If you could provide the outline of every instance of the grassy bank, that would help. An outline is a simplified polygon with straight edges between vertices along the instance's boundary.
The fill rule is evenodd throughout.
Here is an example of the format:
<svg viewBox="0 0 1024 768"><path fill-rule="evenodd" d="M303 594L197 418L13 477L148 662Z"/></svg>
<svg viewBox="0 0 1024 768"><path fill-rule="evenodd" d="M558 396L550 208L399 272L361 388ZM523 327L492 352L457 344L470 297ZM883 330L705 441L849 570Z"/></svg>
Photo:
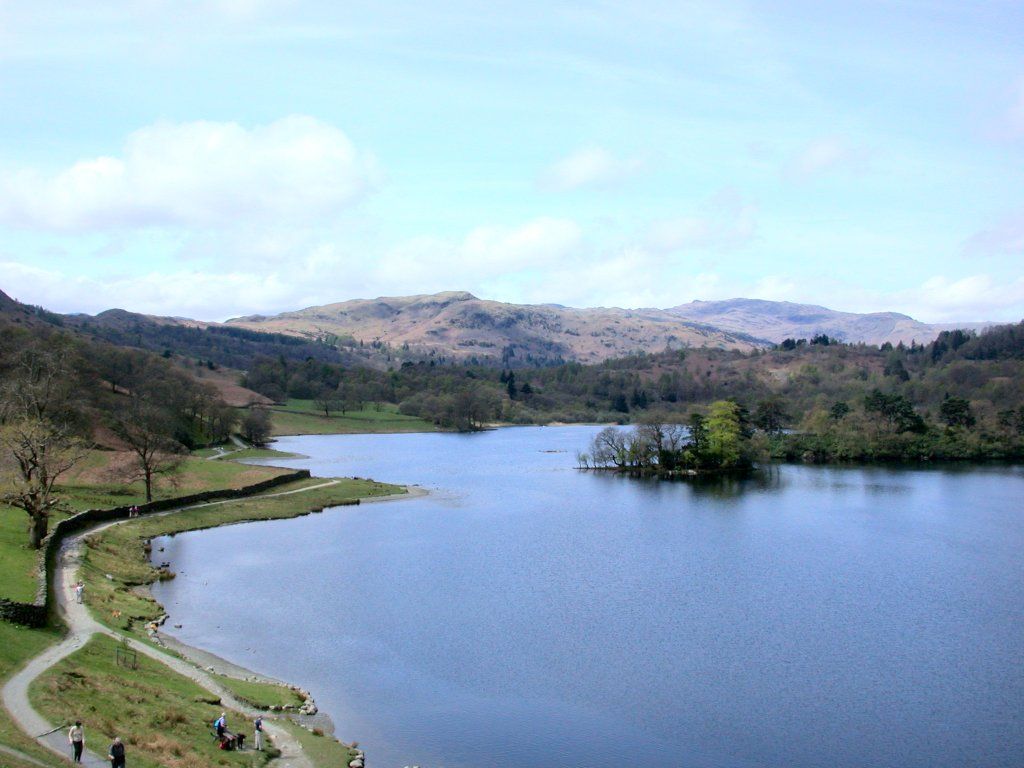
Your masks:
<svg viewBox="0 0 1024 768"><path fill-rule="evenodd" d="M316 766L328 766L332 768L345 768L358 754L355 749L331 737L315 734L292 722L282 721L282 725L300 742L304 751L312 760Z"/></svg>
<svg viewBox="0 0 1024 768"><path fill-rule="evenodd" d="M401 414L394 404L381 403L379 407L374 405L355 411L350 410L343 414L333 410L327 416L310 400L289 399L286 405L272 407L272 432L275 436L309 434L401 433L438 431L433 423L420 418Z"/></svg>
<svg viewBox="0 0 1024 768"><path fill-rule="evenodd" d="M305 700L301 695L291 688L284 685L278 685L239 679L219 674L210 674L213 678L239 700L256 709L269 710L273 707L280 708L286 707L297 708L303 704Z"/></svg>
<svg viewBox="0 0 1024 768"><path fill-rule="evenodd" d="M293 453L266 448L245 448L225 455L224 460L235 461L249 459L282 459L303 458L302 454Z"/></svg>
<svg viewBox="0 0 1024 768"><path fill-rule="evenodd" d="M246 733L251 738L248 718L222 707L218 700L191 680L140 654L134 669L118 664L116 656L120 643L106 636L96 635L89 643L38 678L29 691L33 706L51 722L64 723L80 717L86 728L87 745L102 756L114 735L120 736L125 743L129 764L138 768L212 768L219 765L258 768L267 762L269 755L251 750L230 752L219 750L210 723L226 710L229 730Z"/></svg>
<svg viewBox="0 0 1024 768"><path fill-rule="evenodd" d="M301 492L239 500L194 508L167 515L141 518L112 527L87 537L83 555L82 576L86 582L86 601L98 619L117 629L139 631L144 624L160 615L161 609L157 603L135 587L161 579L161 573L151 565L144 547L146 541L158 536L240 522L295 517L365 497L388 495L403 492L401 487L368 480L343 479L332 485ZM324 479L310 479L282 486L275 494L299 490L324 483Z"/></svg>

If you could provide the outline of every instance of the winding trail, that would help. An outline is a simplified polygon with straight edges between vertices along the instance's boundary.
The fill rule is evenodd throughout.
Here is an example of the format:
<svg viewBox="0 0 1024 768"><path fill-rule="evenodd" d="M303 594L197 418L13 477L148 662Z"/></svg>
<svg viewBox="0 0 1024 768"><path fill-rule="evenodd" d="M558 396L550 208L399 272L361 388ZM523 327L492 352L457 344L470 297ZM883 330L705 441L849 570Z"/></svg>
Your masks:
<svg viewBox="0 0 1024 768"><path fill-rule="evenodd" d="M70 759L70 749L67 738L67 725L62 724L56 729L31 706L28 693L30 685L43 673L85 645L94 635L101 634L120 640L125 637L97 622L89 613L85 605L70 599L81 561L81 543L85 536L127 521L119 520L96 525L68 537L62 544L53 575L53 585L57 610L67 625L69 631L65 639L32 659L3 686L0 698L18 727L45 747ZM137 641L128 640L130 647L183 675L221 699L225 706L242 713L251 720L258 712L239 701L205 672L189 662ZM304 753L298 739L260 710L264 718L264 727L282 755L272 763L279 768L314 768L312 760ZM336 484L338 480L330 481L293 490L247 497L252 500L301 493ZM107 761L91 749L86 749L82 764L92 768L109 765ZM237 498L182 507L153 514L161 516L173 514L182 510L238 502ZM85 722L86 746L96 746L97 737ZM107 744L101 741L104 756Z"/></svg>

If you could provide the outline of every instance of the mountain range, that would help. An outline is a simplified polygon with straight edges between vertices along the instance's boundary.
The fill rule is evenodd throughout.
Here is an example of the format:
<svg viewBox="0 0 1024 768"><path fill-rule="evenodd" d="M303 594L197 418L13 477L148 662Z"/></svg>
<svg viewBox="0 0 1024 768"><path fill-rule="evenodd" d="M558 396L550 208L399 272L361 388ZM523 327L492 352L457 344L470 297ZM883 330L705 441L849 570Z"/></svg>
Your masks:
<svg viewBox="0 0 1024 768"><path fill-rule="evenodd" d="M440 294L347 301L269 316L254 315L227 320L229 326L322 338L338 336L427 350L453 358L492 357L511 346L537 363L560 359L591 363L636 352L699 346L740 349L769 346L790 338L807 338L822 334L845 342L870 344L929 342L943 330L954 328L981 329L986 323L937 325L924 323L902 314L891 312L861 314L836 311L820 306L737 298L723 301L693 302L666 309L572 308L556 305L518 305L480 299L467 292L445 292Z"/></svg>
<svg viewBox="0 0 1024 768"><path fill-rule="evenodd" d="M931 341L943 330L958 328L979 330L989 323L926 324L901 313L887 312L862 314L836 311L821 306L740 298L720 301L695 301L666 309L572 308L554 304L520 305L480 299L470 293L453 291L427 295L351 300L272 315L249 315L219 323L146 315L114 309L94 315L56 315L19 303L0 291L0 314L26 322L35 312L116 343L177 352L242 369L257 354L385 368L404 361L435 358L519 367L544 365L570 360L589 364L634 353L693 347L746 350L770 346L789 338L808 338L823 334L840 341L876 345Z"/></svg>

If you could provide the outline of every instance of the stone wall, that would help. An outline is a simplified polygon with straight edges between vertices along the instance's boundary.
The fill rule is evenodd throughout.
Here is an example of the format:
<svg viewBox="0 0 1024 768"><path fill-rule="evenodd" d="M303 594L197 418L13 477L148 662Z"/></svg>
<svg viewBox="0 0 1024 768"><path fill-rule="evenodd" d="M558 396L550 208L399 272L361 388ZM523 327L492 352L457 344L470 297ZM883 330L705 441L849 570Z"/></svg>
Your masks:
<svg viewBox="0 0 1024 768"><path fill-rule="evenodd" d="M57 522L42 543L39 560L39 584L35 600L29 604L0 598L0 619L15 623L38 628L46 625L52 602L52 592L50 580L64 538L99 523L128 518L130 505L111 508L87 510ZM276 487L310 477L309 470L298 470L238 489L225 489L209 491L137 505L141 515L196 505L206 502L248 497Z"/></svg>

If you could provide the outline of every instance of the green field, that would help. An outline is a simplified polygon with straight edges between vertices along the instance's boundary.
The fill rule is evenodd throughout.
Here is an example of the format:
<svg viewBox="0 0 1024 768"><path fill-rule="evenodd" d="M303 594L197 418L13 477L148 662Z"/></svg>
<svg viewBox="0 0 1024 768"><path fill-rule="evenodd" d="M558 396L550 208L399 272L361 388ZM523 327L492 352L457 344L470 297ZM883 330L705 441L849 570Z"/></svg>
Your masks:
<svg viewBox="0 0 1024 768"><path fill-rule="evenodd" d="M292 399L283 406L272 407L272 434L277 435L378 433L419 432L437 431L437 427L432 423L422 419L398 413L396 405L383 403L379 411L375 405L356 411L348 411L344 414L332 411L329 417L325 416L322 410L318 410L313 401Z"/></svg>

